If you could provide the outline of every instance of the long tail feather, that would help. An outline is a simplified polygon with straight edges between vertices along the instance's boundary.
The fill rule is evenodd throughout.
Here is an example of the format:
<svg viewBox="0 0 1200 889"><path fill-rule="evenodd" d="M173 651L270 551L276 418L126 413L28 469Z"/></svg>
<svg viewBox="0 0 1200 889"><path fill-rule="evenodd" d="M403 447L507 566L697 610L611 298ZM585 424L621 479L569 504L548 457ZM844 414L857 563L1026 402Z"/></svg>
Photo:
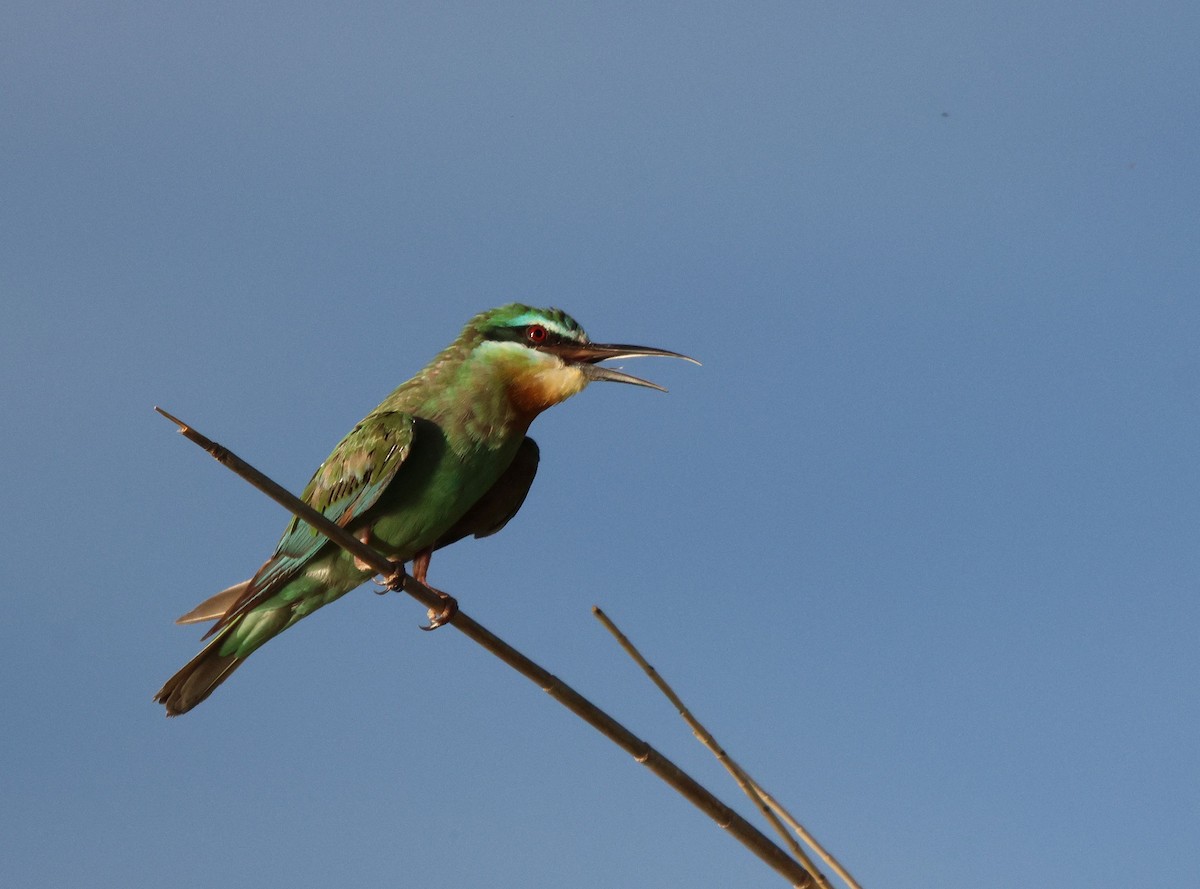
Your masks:
<svg viewBox="0 0 1200 889"><path fill-rule="evenodd" d="M155 696L155 702L165 705L167 717L180 715L187 712L205 699L240 666L246 657L235 654L222 655L219 650L226 634L222 633L215 638L190 661L165 683Z"/></svg>
<svg viewBox="0 0 1200 889"><path fill-rule="evenodd" d="M187 712L203 701L223 682L259 647L300 619L341 596L364 579L363 573L350 564L343 577L338 578L337 586L328 586L328 576L316 584L305 575L295 579L299 587L291 590L288 578L275 581L275 588L269 594L279 596L277 601L242 611L248 590L256 595L264 591L254 589L254 579L234 586L214 595L181 618L180 622L218 621L206 632L207 645L156 692L155 700L165 706L169 717Z"/></svg>

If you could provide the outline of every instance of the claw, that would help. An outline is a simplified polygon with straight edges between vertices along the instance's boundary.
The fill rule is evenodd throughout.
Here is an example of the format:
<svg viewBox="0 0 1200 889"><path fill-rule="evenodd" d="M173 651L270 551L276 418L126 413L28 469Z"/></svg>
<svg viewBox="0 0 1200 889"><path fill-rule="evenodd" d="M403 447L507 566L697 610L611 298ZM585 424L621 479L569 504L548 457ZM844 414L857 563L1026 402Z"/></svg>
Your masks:
<svg viewBox="0 0 1200 889"><path fill-rule="evenodd" d="M457 600L443 591L427 587L441 598L441 608L430 608L428 612L429 624L419 628L428 631L432 631L452 621L459 610ZM408 575L402 562L393 562L393 573L389 576L377 576L374 581L381 586L375 591L378 596L393 591L402 591L404 581ZM420 584L426 586L426 574L429 566L431 550L424 550L413 558L413 568L411 576Z"/></svg>
<svg viewBox="0 0 1200 889"><path fill-rule="evenodd" d="M403 582L407 575L404 568L404 564L399 562L392 562L393 570L391 574L387 576L377 575L373 580L374 583L378 584L379 588L373 591L378 595L385 595L390 592L398 592L402 591Z"/></svg>
<svg viewBox="0 0 1200 889"><path fill-rule="evenodd" d="M459 610L457 599L439 590L431 588L441 599L441 609L430 608L428 612L430 623L426 626L421 626L420 629L427 631L432 631L452 621Z"/></svg>

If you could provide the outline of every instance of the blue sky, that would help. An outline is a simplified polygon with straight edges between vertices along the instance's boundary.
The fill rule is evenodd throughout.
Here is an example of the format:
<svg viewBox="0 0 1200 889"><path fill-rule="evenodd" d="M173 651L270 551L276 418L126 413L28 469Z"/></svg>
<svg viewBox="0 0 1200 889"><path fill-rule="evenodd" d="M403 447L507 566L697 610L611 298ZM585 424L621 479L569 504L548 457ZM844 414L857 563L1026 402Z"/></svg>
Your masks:
<svg viewBox="0 0 1200 889"><path fill-rule="evenodd" d="M9 4L0 33L0 345L6 508L0 808L5 884L39 886L767 886L778 878L632 761L453 631L418 633L419 607L359 590L275 640L197 711L168 723L150 696L198 647L198 633L171 621L201 598L250 574L275 544L286 515L180 438L150 408L161 403L297 491L344 432L482 309L513 300L564 307L596 338L677 348L705 364L638 363L669 395L599 384L537 421L542 467L526 507L501 535L439 553L430 575L474 616L612 712L744 812L736 790L588 614L602 604L738 758L872 887L1092 886L1124 874L1158 887L1200 882L1199 476L1200 176L1200 11L1183 1L1094 8L1046 0L1003 4L545 4Z"/></svg>

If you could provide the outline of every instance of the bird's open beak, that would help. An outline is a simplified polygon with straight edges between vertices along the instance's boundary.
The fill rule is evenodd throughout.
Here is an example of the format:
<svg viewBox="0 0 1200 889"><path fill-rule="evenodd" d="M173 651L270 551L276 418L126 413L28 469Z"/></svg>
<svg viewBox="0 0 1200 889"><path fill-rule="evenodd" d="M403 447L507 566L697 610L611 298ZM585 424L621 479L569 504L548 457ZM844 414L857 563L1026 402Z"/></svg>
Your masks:
<svg viewBox="0 0 1200 889"><path fill-rule="evenodd" d="M598 366L598 362L614 359L652 356L678 358L699 365L699 361L683 354L661 349L625 344L559 343L543 348L556 354L566 362L577 365L589 380L612 381L642 386L666 392L665 388L657 384L610 368Z"/></svg>

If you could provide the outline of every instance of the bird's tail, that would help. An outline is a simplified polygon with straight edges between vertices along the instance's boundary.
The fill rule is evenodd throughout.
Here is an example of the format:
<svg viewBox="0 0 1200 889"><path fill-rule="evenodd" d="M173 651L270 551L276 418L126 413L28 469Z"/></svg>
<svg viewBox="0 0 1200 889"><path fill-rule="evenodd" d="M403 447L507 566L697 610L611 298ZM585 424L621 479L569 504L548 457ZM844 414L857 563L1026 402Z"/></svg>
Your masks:
<svg viewBox="0 0 1200 889"><path fill-rule="evenodd" d="M198 654L165 683L155 697L155 701L166 706L168 716L175 716L186 712L204 700L244 661L246 654L221 654L220 650L229 633L219 631L216 637ZM176 620L180 624L218 620L243 596L251 581L244 581L219 592Z"/></svg>
<svg viewBox="0 0 1200 889"><path fill-rule="evenodd" d="M167 717L176 716L187 712L205 699L241 665L247 655L235 653L222 654L221 649L230 631L235 628L236 624L219 633L200 652L165 683L155 696L155 702L165 705Z"/></svg>
<svg viewBox="0 0 1200 889"><path fill-rule="evenodd" d="M253 580L238 584L213 596L179 619L180 623L217 621L207 633L212 638L199 653L164 684L155 696L155 701L165 705L168 717L183 714L202 702L223 682L260 646L301 619L329 602L334 601L363 579L362 572L354 571L346 583L335 586L314 582L304 576L293 579L300 586L292 590L286 576L273 587L253 591L253 595L279 598L245 610L243 603L254 584Z"/></svg>

